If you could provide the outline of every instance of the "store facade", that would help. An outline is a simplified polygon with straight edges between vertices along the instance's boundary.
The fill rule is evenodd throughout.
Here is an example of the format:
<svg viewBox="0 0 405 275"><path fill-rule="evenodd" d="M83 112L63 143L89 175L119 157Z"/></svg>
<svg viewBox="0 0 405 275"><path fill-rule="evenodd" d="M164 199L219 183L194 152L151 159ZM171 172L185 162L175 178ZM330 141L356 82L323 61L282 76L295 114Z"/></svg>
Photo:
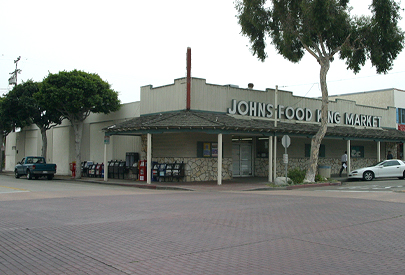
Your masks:
<svg viewBox="0 0 405 275"><path fill-rule="evenodd" d="M281 141L283 136L288 135L292 144L287 148L288 160L288 170L296 168L306 169L309 157L311 139L319 127L321 99L298 97L287 91L276 91L276 89L256 90L252 88L240 88L234 85L218 85L206 83L206 79L196 78L179 78L171 84L159 87L145 86L141 88L141 101L124 104L119 111L111 114L91 114L85 121L82 146L82 161L90 160L96 163L106 163L111 160L125 160L126 153L135 152L149 163L184 163L184 176L178 180L185 181L217 181L219 185L223 181L237 177L265 177L272 182L275 177L285 175L285 165L282 156L286 153ZM404 132L398 131L397 120L397 109L393 107L381 107L360 105L351 100L337 99L329 103L328 131L320 147L319 165L330 167L332 174L337 174L340 168L340 156L347 150L350 158L349 169L354 169L372 164L385 157L388 150L395 152L400 144L405 140ZM74 161L74 132L69 122L65 121L47 132L48 142L47 162L57 163L59 175L70 175L69 164ZM41 134L37 127L31 126L8 135L6 145L6 170L13 171L16 162L28 155L41 155Z"/></svg>
<svg viewBox="0 0 405 275"><path fill-rule="evenodd" d="M217 85L206 83L206 79L194 78L179 78L172 84L160 87L145 86L141 88L140 115L124 122L111 125L103 129L107 137L126 136L141 137L141 158L147 159L148 163L183 163L185 168L184 181L210 181L215 180L220 184L225 180L235 177L267 177L271 182L275 177L284 175L285 165L282 156L286 153L281 141L283 136L288 135L292 142L287 149L288 159L288 169L298 168L306 169L309 157L311 138L318 130L320 123L321 100L294 96L291 92L274 89L258 90L251 88L242 88L232 85ZM389 106L384 108L360 105L350 100L338 99L329 103L328 130L320 149L319 165L330 166L332 174L338 173L340 166L340 157L345 150L349 152L349 170L372 164L385 157L386 152L405 140L404 133L396 129L396 108Z"/></svg>

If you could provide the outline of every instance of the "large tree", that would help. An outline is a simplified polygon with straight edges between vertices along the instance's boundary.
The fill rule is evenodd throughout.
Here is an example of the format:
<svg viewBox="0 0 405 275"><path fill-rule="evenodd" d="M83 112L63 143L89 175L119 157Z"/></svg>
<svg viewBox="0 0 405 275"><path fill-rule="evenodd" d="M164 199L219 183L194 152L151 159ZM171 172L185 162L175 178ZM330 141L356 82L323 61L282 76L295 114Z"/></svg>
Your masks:
<svg viewBox="0 0 405 275"><path fill-rule="evenodd" d="M240 26L243 34L250 39L252 53L262 61L266 59L266 38L269 37L277 52L290 61L296 63L300 61L306 52L316 59L320 66L320 82L322 95L321 122L318 132L312 137L311 146L311 153L305 181L313 183L316 172L320 144L327 131L328 101L328 93L326 77L332 61L338 53L340 59L345 60L347 67L357 73L368 59L376 69L377 73L385 73L393 67L393 62L404 47L404 32L398 27L398 22L401 18L399 13L400 9L399 4L392 0L373 0L370 5L371 15L358 17L350 15L349 0L236 0L236 6Z"/></svg>
<svg viewBox="0 0 405 275"><path fill-rule="evenodd" d="M2 149L4 149L5 142L5 138L13 129L13 125L11 121L12 115L13 114L7 111L6 112L5 103L5 99L4 97L0 97L0 173L2 172L3 164L3 153Z"/></svg>
<svg viewBox="0 0 405 275"><path fill-rule="evenodd" d="M4 106L5 110L10 114L13 114L10 120L15 127L23 127L34 123L40 129L42 138L42 146L41 155L46 159L47 151L47 140L46 131L55 126L61 123L62 115L53 109L51 110L47 110L37 102L33 96L34 94L39 92L41 83L39 83L29 80L16 86L5 95Z"/></svg>
<svg viewBox="0 0 405 275"><path fill-rule="evenodd" d="M81 177L80 165L81 161L81 146L83 130L83 121L89 116L91 112L96 113L102 113L107 114L116 111L120 108L120 103L117 92L111 89L110 84L102 80L99 75L84 72L77 70L68 72L64 71L56 74L50 74L43 80L41 89L38 93L34 94L35 99L48 110L55 110L70 121L75 133L75 142L76 164L76 179Z"/></svg>

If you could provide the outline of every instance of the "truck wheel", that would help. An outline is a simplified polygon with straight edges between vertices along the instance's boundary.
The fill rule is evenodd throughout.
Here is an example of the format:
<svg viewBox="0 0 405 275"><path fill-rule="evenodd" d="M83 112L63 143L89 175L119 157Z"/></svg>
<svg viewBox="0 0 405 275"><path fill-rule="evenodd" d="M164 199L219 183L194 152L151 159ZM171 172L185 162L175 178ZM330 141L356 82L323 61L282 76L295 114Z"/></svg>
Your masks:
<svg viewBox="0 0 405 275"><path fill-rule="evenodd" d="M20 178L20 176L17 171L16 169L15 171L15 178Z"/></svg>
<svg viewBox="0 0 405 275"><path fill-rule="evenodd" d="M47 175L47 179L50 180L52 180L54 176L55 175Z"/></svg>
<svg viewBox="0 0 405 275"><path fill-rule="evenodd" d="M28 180L31 180L32 179L32 175L30 171L31 170L27 170L27 172L26 176Z"/></svg>

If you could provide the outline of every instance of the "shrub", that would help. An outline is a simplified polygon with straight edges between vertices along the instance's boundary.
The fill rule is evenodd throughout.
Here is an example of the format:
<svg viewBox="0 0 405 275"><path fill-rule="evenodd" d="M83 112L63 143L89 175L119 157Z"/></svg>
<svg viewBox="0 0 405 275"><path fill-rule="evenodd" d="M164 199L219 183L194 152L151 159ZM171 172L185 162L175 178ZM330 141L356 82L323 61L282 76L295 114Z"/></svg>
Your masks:
<svg viewBox="0 0 405 275"><path fill-rule="evenodd" d="M304 170L298 169L300 168L295 168L295 169L288 171L287 176L292 180L294 184L298 184L302 183L305 177L306 171Z"/></svg>
<svg viewBox="0 0 405 275"><path fill-rule="evenodd" d="M325 181L325 178L318 174L315 176L315 182L320 182Z"/></svg>

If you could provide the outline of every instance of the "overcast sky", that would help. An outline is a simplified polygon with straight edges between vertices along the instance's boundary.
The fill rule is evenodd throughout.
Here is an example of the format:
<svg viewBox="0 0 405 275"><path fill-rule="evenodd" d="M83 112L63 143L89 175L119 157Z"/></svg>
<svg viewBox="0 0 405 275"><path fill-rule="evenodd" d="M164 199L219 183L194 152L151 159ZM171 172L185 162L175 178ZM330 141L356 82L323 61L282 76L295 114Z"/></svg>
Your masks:
<svg viewBox="0 0 405 275"><path fill-rule="evenodd" d="M277 54L271 44L267 49L269 58L263 63L250 53L248 39L240 34L240 27L237 23L234 0L207 0L203 1L187 0L156 0L152 1L130 0L79 0L62 1L48 0L3 0L0 4L0 35L1 39L0 52L0 94L4 94L13 87L8 85L9 73L15 70L14 60L19 56L22 57L17 67L23 71L18 76L18 83L31 79L41 82L49 73L57 73L64 70L69 71L76 69L99 74L102 79L110 83L113 89L119 92L119 97L122 103L140 101L140 87L151 84L155 87L170 84L176 79L186 76L186 55L187 47L191 47L192 55L192 76L206 79L208 83L223 85L234 84L244 88L251 82L256 89L274 88L276 84L281 89L291 91L298 96L316 97L321 96L319 81L319 66L313 57L307 54L299 64L293 64ZM347 70L343 61L335 59L327 76L329 93L331 95L391 88L405 89L405 50L395 62L394 68L386 75L377 75L369 62L364 66L359 74L355 75ZM363 14L369 14L367 7L372 0L352 0L353 12ZM400 27L405 30L405 24L403 19Z"/></svg>

